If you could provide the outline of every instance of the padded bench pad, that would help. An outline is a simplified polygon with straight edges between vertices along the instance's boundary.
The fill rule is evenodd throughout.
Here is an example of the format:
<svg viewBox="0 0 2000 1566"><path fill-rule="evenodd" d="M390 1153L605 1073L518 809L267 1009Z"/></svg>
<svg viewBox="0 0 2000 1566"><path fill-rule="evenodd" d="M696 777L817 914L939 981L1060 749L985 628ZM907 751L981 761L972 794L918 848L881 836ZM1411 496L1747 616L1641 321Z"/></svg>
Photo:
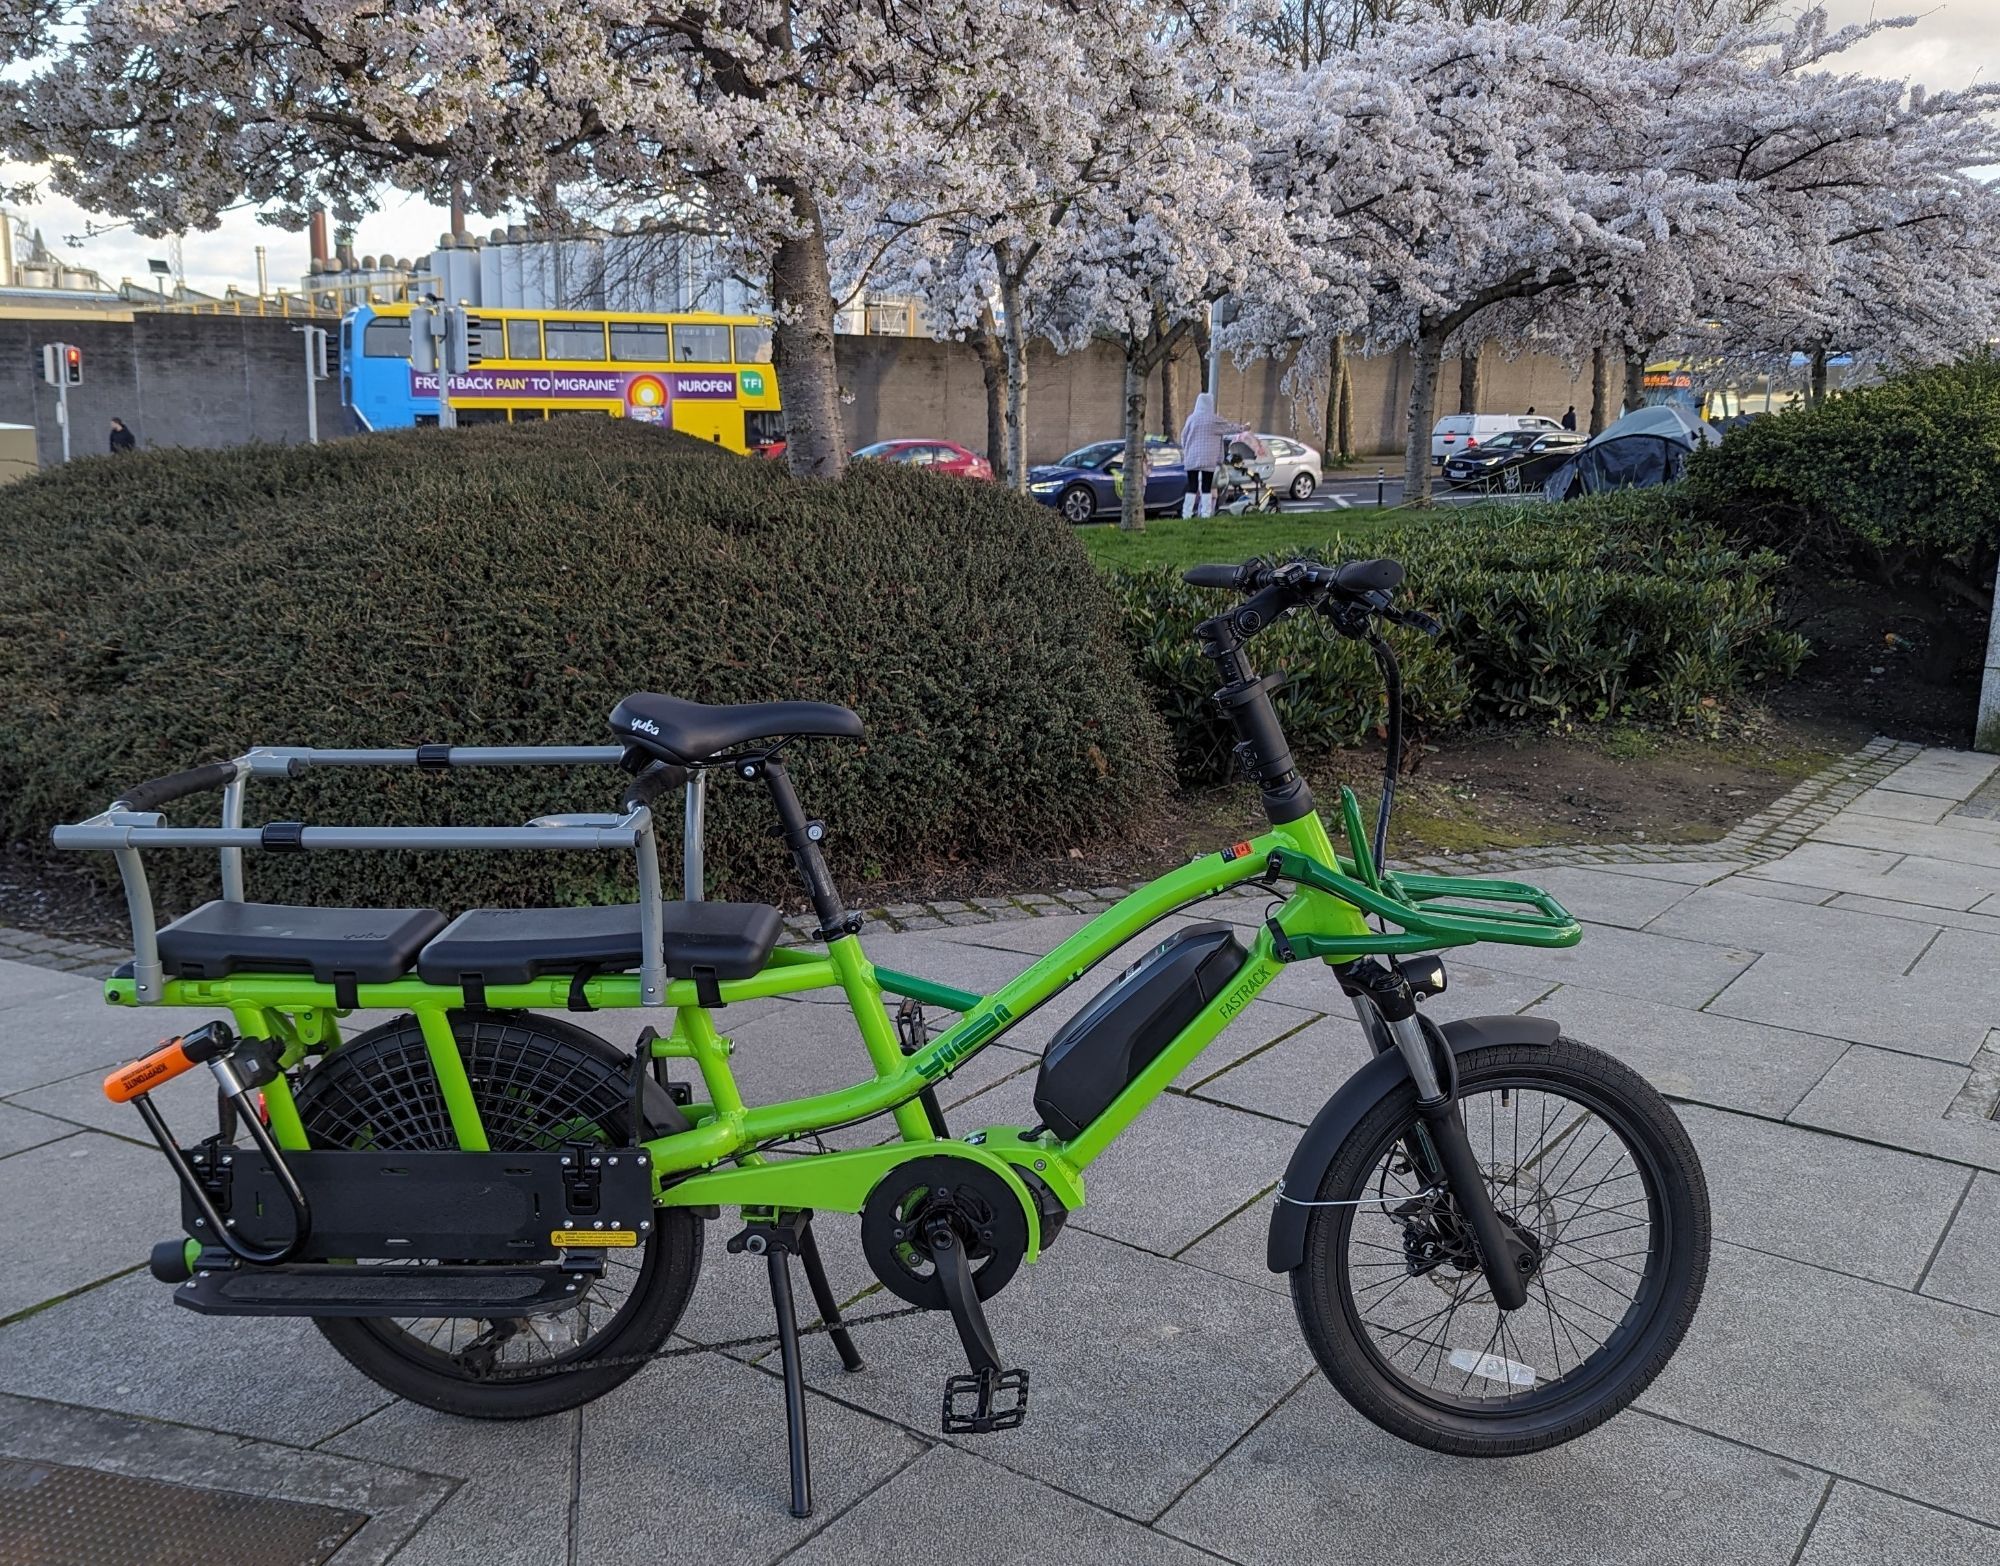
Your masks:
<svg viewBox="0 0 2000 1566"><path fill-rule="evenodd" d="M601 907L471 910L457 918L423 949L417 960L418 973L427 983L456 986L471 978L486 986L521 984L548 975L573 974L586 967L597 972L622 972L637 968L641 961L639 910L636 904ZM691 978L697 966L712 970L717 978L747 978L763 968L783 928L780 913L769 905L716 902L664 904L664 958L670 977Z"/></svg>
<svg viewBox="0 0 2000 1566"><path fill-rule="evenodd" d="M390 983L408 974L421 948L446 924L443 914L431 909L321 908L213 900L158 931L158 948L165 973L187 979L220 979L238 971L308 974L318 982Z"/></svg>

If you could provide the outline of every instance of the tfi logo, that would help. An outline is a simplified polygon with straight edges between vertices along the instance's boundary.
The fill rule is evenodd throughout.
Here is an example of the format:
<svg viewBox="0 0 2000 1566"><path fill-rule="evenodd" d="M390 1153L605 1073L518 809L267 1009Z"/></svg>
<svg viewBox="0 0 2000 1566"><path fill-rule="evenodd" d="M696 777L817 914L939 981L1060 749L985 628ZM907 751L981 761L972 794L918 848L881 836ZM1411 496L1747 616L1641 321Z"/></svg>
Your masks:
<svg viewBox="0 0 2000 1566"><path fill-rule="evenodd" d="M643 732L657 737L660 731L657 725L653 721L643 718L632 718L629 724L630 731Z"/></svg>
<svg viewBox="0 0 2000 1566"><path fill-rule="evenodd" d="M743 370L739 377L742 395L750 397L761 397L765 391L765 382L762 372L751 370Z"/></svg>

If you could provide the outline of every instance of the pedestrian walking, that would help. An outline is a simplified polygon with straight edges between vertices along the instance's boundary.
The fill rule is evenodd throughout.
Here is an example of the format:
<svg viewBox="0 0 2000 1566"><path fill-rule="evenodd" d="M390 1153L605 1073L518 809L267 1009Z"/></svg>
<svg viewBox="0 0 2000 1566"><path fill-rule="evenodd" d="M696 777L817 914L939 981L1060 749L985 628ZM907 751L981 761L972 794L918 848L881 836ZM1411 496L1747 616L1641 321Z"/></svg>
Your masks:
<svg viewBox="0 0 2000 1566"><path fill-rule="evenodd" d="M109 449L113 455L135 451L137 447L136 437L121 418L113 417L110 422Z"/></svg>
<svg viewBox="0 0 2000 1566"><path fill-rule="evenodd" d="M1227 439L1245 431L1247 426L1225 420L1217 414L1212 393L1205 391L1199 394L1179 434L1187 489L1183 504L1183 517L1214 517L1216 510L1216 470L1222 465Z"/></svg>
<svg viewBox="0 0 2000 1566"><path fill-rule="evenodd" d="M1574 405L1570 405L1560 420L1563 430L1574 432L1578 426L1577 412Z"/></svg>

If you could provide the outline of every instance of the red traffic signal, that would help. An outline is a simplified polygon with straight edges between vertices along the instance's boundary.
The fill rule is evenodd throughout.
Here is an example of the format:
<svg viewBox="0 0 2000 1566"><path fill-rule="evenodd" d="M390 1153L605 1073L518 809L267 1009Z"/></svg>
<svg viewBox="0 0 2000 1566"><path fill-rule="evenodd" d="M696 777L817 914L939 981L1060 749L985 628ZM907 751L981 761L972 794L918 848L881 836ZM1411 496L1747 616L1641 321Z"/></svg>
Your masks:
<svg viewBox="0 0 2000 1566"><path fill-rule="evenodd" d="M82 349L75 345L64 345L64 375L68 384L75 385L82 383Z"/></svg>

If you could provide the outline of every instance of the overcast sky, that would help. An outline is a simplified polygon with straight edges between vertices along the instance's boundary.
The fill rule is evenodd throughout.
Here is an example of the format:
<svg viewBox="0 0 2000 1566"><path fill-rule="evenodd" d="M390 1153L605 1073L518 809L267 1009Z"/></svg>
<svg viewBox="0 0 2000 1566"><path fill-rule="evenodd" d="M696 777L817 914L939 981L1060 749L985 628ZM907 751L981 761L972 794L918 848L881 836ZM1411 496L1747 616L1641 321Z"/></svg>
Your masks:
<svg viewBox="0 0 2000 1566"><path fill-rule="evenodd" d="M1962 87L1976 80L2000 77L2000 0L1949 0L1933 5L1857 0L1824 0L1835 25L1867 21L1872 16L1921 15L1914 27L1885 31L1846 55L1851 69L1914 80L1935 87ZM191 287L219 294L226 285L255 286L255 245L267 246L272 284L296 284L307 267L307 237L264 225L248 212L228 214L216 231L185 236L184 265ZM147 240L121 228L87 239L77 250L64 247L63 235L85 236L90 217L71 204L51 198L24 212L54 247L116 283L121 277L148 278L148 258L168 256L165 241ZM414 257L427 253L448 224L447 214L412 198L390 194L379 211L359 225L356 252ZM0 178L12 183L24 171L0 164ZM474 232L485 232L493 220L473 219Z"/></svg>

